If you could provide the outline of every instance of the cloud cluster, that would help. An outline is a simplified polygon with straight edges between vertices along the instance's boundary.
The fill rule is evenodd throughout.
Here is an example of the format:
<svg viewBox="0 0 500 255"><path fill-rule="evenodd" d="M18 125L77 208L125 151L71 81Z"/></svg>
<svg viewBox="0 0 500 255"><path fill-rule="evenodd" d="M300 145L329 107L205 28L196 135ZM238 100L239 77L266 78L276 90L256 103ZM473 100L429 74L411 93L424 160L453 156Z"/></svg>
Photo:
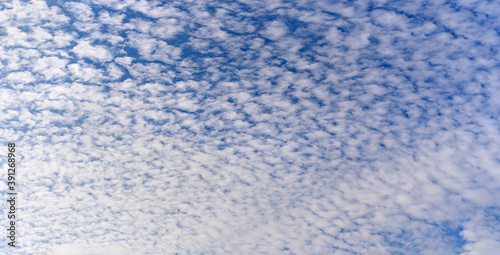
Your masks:
<svg viewBox="0 0 500 255"><path fill-rule="evenodd" d="M1 19L3 36L0 45L0 136L19 145L20 164L19 175L19 254L220 254L488 254L500 248L499 196L500 186L499 81L499 36L495 25L499 22L500 5L494 1L343 1L179 1L93 0L74 2L30 0L2 4L0 12L12 15ZM5 216L0 223L6 226Z"/></svg>

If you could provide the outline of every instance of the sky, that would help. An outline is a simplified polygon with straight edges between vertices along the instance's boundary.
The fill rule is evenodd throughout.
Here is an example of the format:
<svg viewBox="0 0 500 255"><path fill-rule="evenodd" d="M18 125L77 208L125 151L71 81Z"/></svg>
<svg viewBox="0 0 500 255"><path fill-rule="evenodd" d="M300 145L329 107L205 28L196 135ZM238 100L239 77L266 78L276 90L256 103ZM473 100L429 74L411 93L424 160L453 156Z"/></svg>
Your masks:
<svg viewBox="0 0 500 255"><path fill-rule="evenodd" d="M500 248L500 2L491 0L405 1L375 0L212 0L155 1L147 0L7 0L0 3L0 138L5 149L0 159L1 227L7 229L7 142L17 143L17 247L11 248L3 236L0 246L3 254L97 255L158 254L450 254L472 255L495 254Z"/></svg>

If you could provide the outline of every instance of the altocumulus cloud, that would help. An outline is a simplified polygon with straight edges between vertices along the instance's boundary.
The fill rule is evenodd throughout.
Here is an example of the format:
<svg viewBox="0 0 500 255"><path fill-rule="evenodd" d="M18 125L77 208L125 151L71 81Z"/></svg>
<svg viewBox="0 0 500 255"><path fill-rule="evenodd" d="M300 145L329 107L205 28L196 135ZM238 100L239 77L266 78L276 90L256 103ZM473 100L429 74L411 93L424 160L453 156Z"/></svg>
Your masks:
<svg viewBox="0 0 500 255"><path fill-rule="evenodd" d="M0 249L18 254L495 254L500 248L500 145L499 30L500 3L496 1L302 1L137 1L105 0L67 1L16 0L1 2L0 53L0 136L5 141L16 141L19 146L19 246L14 249L1 242ZM0 218L0 225L7 226L7 217ZM2 181L1 190L5 196L6 186Z"/></svg>

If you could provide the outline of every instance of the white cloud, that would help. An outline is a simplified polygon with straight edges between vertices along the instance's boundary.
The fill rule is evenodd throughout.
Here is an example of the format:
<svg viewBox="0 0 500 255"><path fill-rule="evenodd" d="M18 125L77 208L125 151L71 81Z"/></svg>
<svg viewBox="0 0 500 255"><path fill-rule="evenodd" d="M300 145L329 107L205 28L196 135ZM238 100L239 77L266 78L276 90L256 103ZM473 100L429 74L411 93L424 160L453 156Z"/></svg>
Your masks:
<svg viewBox="0 0 500 255"><path fill-rule="evenodd" d="M76 79L82 80L87 82L92 81L98 81L103 77L102 72L102 71L93 67L75 63L68 65L68 67L69 71L73 74Z"/></svg>
<svg viewBox="0 0 500 255"><path fill-rule="evenodd" d="M80 41L72 50L79 58L88 58L95 61L104 62L108 62L112 60L113 59L113 55L104 46L100 45L93 46L88 42L84 41Z"/></svg>
<svg viewBox="0 0 500 255"><path fill-rule="evenodd" d="M174 46L169 45L165 42L142 34L132 33L128 36L130 46L136 48L139 52L142 57L150 61L158 60L168 64L170 64L175 60L180 58L181 50Z"/></svg>
<svg viewBox="0 0 500 255"><path fill-rule="evenodd" d="M9 73L6 78L7 80L15 82L31 83L31 82L35 81L35 77L33 76L31 72L25 71L21 72L17 72Z"/></svg>
<svg viewBox="0 0 500 255"><path fill-rule="evenodd" d="M38 59L34 66L33 70L42 73L45 77L45 79L49 80L54 78L63 76L67 74L67 72L65 71L68 60L55 57L44 57L39 59Z"/></svg>
<svg viewBox="0 0 500 255"><path fill-rule="evenodd" d="M273 22L269 22L266 26L266 28L262 33L262 35L267 38L274 40L280 39L282 37L287 34L288 30L286 26L283 22L279 21L271 21Z"/></svg>
<svg viewBox="0 0 500 255"><path fill-rule="evenodd" d="M92 10L88 5L78 2L68 2L64 4L66 8L75 15L76 19L86 22L93 20L94 16L94 12Z"/></svg>
<svg viewBox="0 0 500 255"><path fill-rule="evenodd" d="M495 23L499 4L467 1L458 3L413 1L404 4L387 1L364 2L296 1L292 3L255 1L213 2L109 1L97 0L65 3L61 8L53 1L19 1L18 11L1 45L0 136L18 140L20 147L23 201L21 254L125 254L129 251L142 254L200 253L236 254L248 251L265 254L380 254L403 253L475 254L490 253L498 248L499 181L498 82Z"/></svg>

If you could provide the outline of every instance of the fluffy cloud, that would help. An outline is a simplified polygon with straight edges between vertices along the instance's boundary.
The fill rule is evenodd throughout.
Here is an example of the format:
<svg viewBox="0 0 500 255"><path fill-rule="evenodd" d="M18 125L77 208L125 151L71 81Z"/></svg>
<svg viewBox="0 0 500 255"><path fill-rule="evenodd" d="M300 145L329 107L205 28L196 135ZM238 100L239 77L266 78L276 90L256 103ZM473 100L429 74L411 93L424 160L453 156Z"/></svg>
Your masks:
<svg viewBox="0 0 500 255"><path fill-rule="evenodd" d="M7 80L10 81L15 82L30 83L34 81L35 81L35 79L31 72L25 71L21 72L15 72L9 73L6 77Z"/></svg>
<svg viewBox="0 0 500 255"><path fill-rule="evenodd" d="M101 62L108 62L112 60L113 56L104 46L100 45L95 46L90 44L90 43L85 41L81 41L71 50L80 58L89 58L89 59Z"/></svg>

